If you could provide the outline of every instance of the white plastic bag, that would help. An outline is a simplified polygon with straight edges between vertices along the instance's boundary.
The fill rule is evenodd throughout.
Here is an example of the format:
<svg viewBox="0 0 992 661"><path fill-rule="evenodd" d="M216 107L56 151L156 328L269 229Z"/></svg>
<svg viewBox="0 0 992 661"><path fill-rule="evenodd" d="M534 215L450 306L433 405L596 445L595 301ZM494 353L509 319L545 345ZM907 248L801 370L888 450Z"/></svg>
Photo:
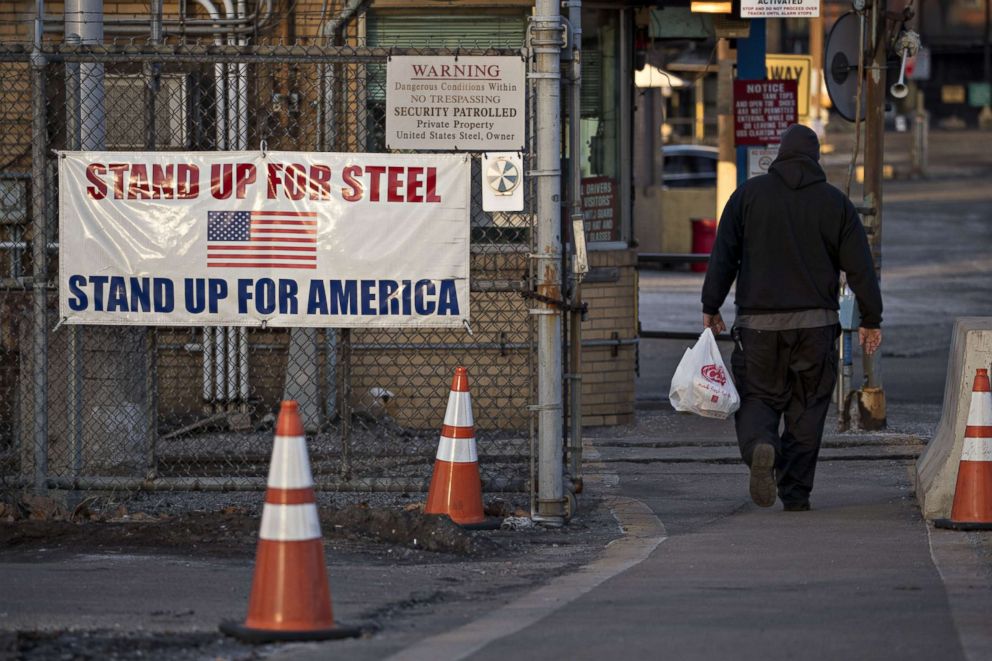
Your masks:
<svg viewBox="0 0 992 661"><path fill-rule="evenodd" d="M708 327L703 332L694 346L686 350L673 376L669 396L670 402L675 410L693 413L705 417L725 419L739 408L740 400L738 393L726 369L712 332Z"/></svg>

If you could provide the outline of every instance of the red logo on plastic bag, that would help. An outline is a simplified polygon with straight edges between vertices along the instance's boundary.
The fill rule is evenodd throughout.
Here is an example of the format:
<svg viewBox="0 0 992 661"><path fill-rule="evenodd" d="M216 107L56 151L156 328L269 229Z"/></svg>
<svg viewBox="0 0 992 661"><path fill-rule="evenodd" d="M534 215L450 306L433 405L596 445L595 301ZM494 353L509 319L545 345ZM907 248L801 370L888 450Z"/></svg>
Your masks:
<svg viewBox="0 0 992 661"><path fill-rule="evenodd" d="M702 366L701 372L702 376L709 381L723 386L726 384L727 379L723 367L713 364Z"/></svg>

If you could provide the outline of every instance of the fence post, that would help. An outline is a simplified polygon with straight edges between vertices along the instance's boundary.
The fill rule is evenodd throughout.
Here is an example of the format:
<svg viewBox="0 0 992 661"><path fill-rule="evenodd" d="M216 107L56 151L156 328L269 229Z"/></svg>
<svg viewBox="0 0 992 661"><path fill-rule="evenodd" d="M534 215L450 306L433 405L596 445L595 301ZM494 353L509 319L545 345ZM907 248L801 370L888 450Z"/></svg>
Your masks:
<svg viewBox="0 0 992 661"><path fill-rule="evenodd" d="M32 215L33 235L32 239L33 329L32 340L33 386L34 490L43 494L47 489L48 453L48 404L47 397L48 345L47 300L47 237L48 189L47 185L46 150L48 144L45 79L47 59L42 50L44 0L37 0L38 16L35 21L34 44L31 57L32 79Z"/></svg>
<svg viewBox="0 0 992 661"><path fill-rule="evenodd" d="M157 478L157 453L158 387L157 370L158 356L157 329L153 326L145 326L145 477L150 480ZM157 147L157 134L156 113L157 95L160 88L161 65L154 62L144 63L145 91L145 120L146 148L153 152ZM163 9L162 0L151 0L149 9L151 30L150 43L156 47L162 44L162 29Z"/></svg>
<svg viewBox="0 0 992 661"><path fill-rule="evenodd" d="M569 472L576 494L582 490L582 413L582 293L581 282L587 264L580 263L585 256L580 246L584 245L584 216L581 197L581 163L580 156L581 130L581 85L582 79L581 56L582 35L581 0L569 0L567 4L571 33L570 37L571 61L568 120L569 150L569 182L568 189L571 206L572 254L571 292L569 298L571 306L569 322L569 403L570 429Z"/></svg>
<svg viewBox="0 0 992 661"><path fill-rule="evenodd" d="M555 0L536 0L531 45L536 58L534 72L537 107L536 145L537 169L530 174L537 177L537 243L534 255L537 293L547 300L561 301L560 162L560 66L561 30L559 2ZM555 303L535 302L538 348L538 401L535 408L538 415L538 486L537 511L533 518L545 525L563 525L565 506L563 489L561 308Z"/></svg>

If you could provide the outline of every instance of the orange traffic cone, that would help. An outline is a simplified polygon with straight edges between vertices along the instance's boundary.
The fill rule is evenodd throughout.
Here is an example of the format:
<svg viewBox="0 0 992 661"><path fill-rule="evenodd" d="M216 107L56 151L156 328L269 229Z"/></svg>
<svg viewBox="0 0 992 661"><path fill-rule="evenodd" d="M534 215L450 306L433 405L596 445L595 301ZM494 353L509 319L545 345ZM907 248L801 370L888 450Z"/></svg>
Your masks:
<svg viewBox="0 0 992 661"><path fill-rule="evenodd" d="M220 625L221 632L251 642L299 640L320 640L358 636L358 628L338 627L334 624L320 528L305 437L296 401L283 401L278 418L258 542L256 562L247 618L243 624L225 622Z"/></svg>
<svg viewBox="0 0 992 661"><path fill-rule="evenodd" d="M453 378L425 510L427 514L446 514L457 524L468 527L487 527L484 514L474 429L474 424L467 371L464 367L457 367Z"/></svg>
<svg viewBox="0 0 992 661"><path fill-rule="evenodd" d="M940 519L933 521L936 527L960 530L992 530L992 389L987 369L977 369L974 382L967 424L965 431L955 490L955 494L950 519Z"/></svg>

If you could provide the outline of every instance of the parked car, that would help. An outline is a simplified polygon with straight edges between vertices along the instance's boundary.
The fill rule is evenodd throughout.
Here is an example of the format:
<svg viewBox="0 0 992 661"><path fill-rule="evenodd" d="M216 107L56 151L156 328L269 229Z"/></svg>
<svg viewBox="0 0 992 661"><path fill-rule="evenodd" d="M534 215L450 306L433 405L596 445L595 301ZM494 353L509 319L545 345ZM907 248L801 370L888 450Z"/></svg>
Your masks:
<svg viewBox="0 0 992 661"><path fill-rule="evenodd" d="M718 156L718 148L700 145L671 145L662 148L663 168L663 185L669 188L710 187L715 187Z"/></svg>

